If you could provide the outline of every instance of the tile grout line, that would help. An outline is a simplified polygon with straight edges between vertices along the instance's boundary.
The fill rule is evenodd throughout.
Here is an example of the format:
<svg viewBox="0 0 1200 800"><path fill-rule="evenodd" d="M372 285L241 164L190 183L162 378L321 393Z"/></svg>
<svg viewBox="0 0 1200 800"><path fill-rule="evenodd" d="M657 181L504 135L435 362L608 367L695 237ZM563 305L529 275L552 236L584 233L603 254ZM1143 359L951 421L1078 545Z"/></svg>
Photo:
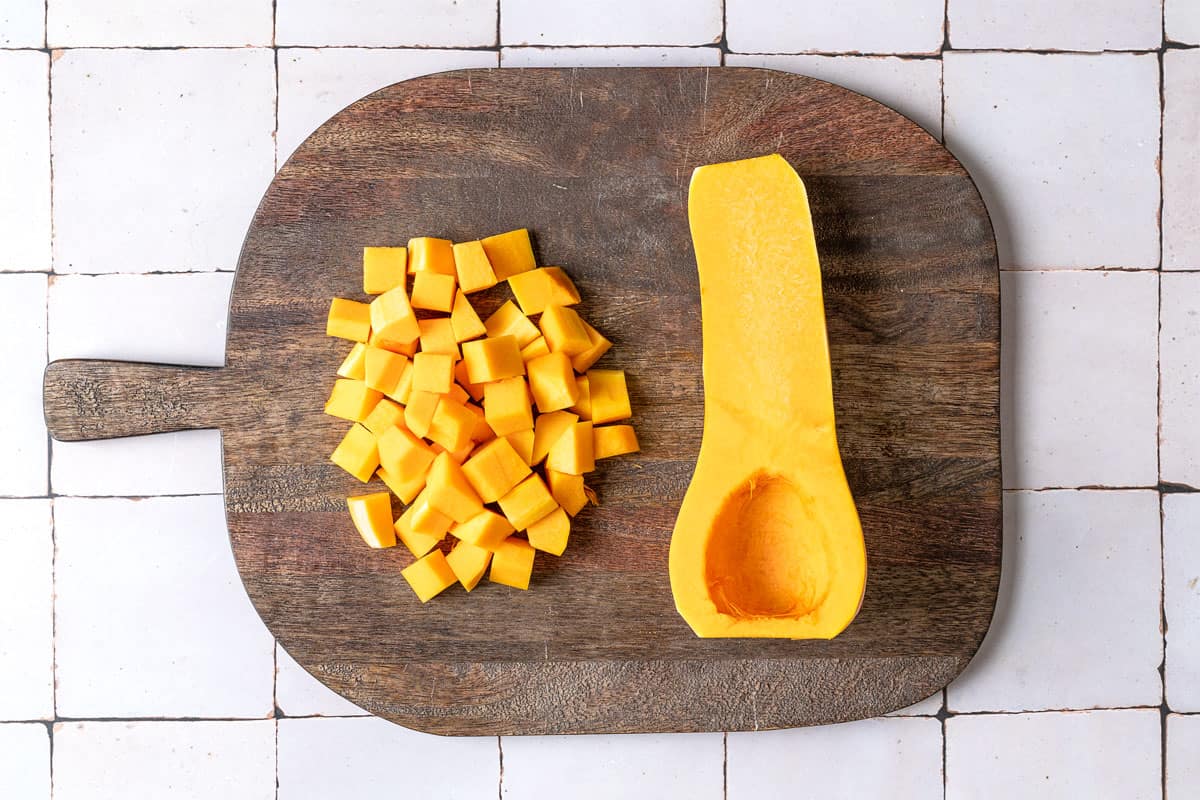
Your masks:
<svg viewBox="0 0 1200 800"><path fill-rule="evenodd" d="M1161 359L1163 319L1163 289L1164 247L1163 212L1165 204L1163 173L1166 98L1165 94L1166 0L1160 2L1160 16L1162 35L1162 47L1157 55L1159 106L1159 134L1157 160L1159 199L1157 229L1159 241L1156 349L1156 464L1160 490L1158 494L1160 551L1160 633L1162 645L1162 658L1159 668L1161 690L1160 711L1160 775L1161 797L1167 798L1167 724L1169 711L1167 689L1166 661L1167 657L1167 622L1165 610L1166 594L1165 574L1166 568L1164 491L1160 488L1164 486L1162 467L1162 368Z"/></svg>
<svg viewBox="0 0 1200 800"><path fill-rule="evenodd" d="M497 736L498 756L498 800L503 800L504 759L503 758L502 736Z"/></svg>
<svg viewBox="0 0 1200 800"><path fill-rule="evenodd" d="M722 732L723 740L722 789L722 796L723 800L728 800L728 731Z"/></svg>
<svg viewBox="0 0 1200 800"><path fill-rule="evenodd" d="M46 280L44 329L46 365L50 364L50 316L49 309L50 293L55 265L54 252L55 230L53 122L53 66L55 57L48 47L49 0L44 0L43 43L47 52L47 145L49 189L48 195L49 203L49 268ZM56 504L54 498L49 498L51 552L51 596L50 600L51 656L51 713L54 720L46 722L48 741L48 797L53 800L55 789L55 722L58 718L57 641L57 555ZM47 429L46 438L46 494L52 495L52 470L53 448L51 435Z"/></svg>
<svg viewBox="0 0 1200 800"><path fill-rule="evenodd" d="M717 43L719 51L719 66L726 66L727 62L727 56L730 51L728 40L728 0L721 0L721 35Z"/></svg>
<svg viewBox="0 0 1200 800"><path fill-rule="evenodd" d="M273 175L279 171L279 116L280 92L279 49L277 45L278 15L278 0L272 0L272 23L271 46L273 61L274 83L274 124L272 135ZM279 736L281 714L278 699L278 682L279 670L278 665L279 643L272 634L272 673L271 677L272 689L272 716L274 720L274 798L278 800L280 792Z"/></svg>

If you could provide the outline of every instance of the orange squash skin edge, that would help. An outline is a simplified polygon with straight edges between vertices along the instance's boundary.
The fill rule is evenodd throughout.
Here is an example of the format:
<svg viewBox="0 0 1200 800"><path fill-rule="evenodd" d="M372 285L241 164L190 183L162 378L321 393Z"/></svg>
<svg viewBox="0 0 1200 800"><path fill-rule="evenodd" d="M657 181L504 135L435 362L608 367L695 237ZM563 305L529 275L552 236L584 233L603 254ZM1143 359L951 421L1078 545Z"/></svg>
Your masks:
<svg viewBox="0 0 1200 800"><path fill-rule="evenodd" d="M856 616L865 592L867 562L861 526L844 473L836 438L830 365L819 264L805 188L798 175L780 155L698 167L690 182L688 212L700 279L705 404L703 438L694 474L677 518L670 545L669 572L676 609L699 637L830 639L842 632Z"/></svg>

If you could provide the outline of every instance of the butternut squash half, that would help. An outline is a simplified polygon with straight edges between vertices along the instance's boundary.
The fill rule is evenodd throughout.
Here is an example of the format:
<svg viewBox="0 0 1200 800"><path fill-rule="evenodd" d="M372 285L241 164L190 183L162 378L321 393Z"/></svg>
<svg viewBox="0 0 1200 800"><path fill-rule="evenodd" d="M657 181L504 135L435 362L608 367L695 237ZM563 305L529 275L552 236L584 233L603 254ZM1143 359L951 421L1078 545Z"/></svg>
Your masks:
<svg viewBox="0 0 1200 800"><path fill-rule="evenodd" d="M856 508L844 474L837 443L820 271L810 212L803 183L784 158L771 156L697 167L690 183L688 208L701 292L705 413L702 443L694 474L677 519L670 546L670 580L677 609L699 637L833 638L850 624L861 604L866 578L865 547Z"/></svg>

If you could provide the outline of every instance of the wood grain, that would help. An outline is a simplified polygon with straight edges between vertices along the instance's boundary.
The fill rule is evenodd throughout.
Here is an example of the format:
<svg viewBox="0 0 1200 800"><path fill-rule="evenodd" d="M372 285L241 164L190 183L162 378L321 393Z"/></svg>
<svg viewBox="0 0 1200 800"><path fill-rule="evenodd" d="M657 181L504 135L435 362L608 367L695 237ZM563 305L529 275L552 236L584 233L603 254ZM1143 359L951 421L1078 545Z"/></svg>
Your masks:
<svg viewBox="0 0 1200 800"><path fill-rule="evenodd" d="M447 735L763 729L875 716L924 698L956 676L975 653L992 616L1000 568L999 331L998 277L992 228L973 182L954 158L919 127L870 99L812 79L761 69L484 70L445 73L396 84L357 102L319 128L280 170L255 215L242 250L231 306L227 367L217 370L57 361L46 372L46 415L54 436L71 440L218 425L223 431L226 501L231 540L245 586L266 624L300 664L361 707L411 727ZM398 575L409 559L401 547L380 553L361 546L344 510L344 497L363 488L326 460L345 426L320 411L346 343L322 336L330 296L358 297L363 244L401 244L416 234L468 239L517 227L532 228L540 263L565 266L584 293L580 310L616 343L602 363L626 369L643 453L603 464L592 483L602 502L579 516L563 558L539 557L529 593L484 583L470 595L454 590L421 607ZM807 183L823 265L839 440L867 539L869 575L863 609L847 631L832 641L698 640L674 611L666 570L669 536L698 451L703 413L698 285L686 218L686 185L696 165L777 152L787 157Z"/></svg>

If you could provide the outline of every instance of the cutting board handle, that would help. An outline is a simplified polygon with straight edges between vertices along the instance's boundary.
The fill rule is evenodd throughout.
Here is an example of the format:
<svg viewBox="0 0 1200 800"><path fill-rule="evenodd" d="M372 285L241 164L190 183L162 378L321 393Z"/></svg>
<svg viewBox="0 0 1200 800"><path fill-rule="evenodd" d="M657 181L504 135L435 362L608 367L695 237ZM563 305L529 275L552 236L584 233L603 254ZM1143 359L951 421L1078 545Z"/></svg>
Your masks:
<svg viewBox="0 0 1200 800"><path fill-rule="evenodd" d="M191 367L103 360L69 359L50 362L44 373L44 408L47 427L53 438L62 441L79 441L123 437L185 430L220 427L221 418L218 409L227 408L227 369L221 368Z"/></svg>

